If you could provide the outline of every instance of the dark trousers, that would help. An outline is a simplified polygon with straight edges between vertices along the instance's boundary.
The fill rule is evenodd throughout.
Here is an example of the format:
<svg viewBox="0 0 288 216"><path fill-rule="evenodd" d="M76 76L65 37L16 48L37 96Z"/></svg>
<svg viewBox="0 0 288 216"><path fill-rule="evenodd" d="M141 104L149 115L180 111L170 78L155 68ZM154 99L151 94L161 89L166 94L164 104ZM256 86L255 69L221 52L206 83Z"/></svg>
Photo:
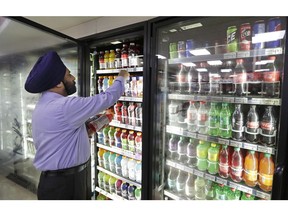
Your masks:
<svg viewBox="0 0 288 216"><path fill-rule="evenodd" d="M79 172L72 173L66 174L65 173L57 175L50 175L43 172L41 173L38 188L37 194L38 200L87 200L91 199L91 175L90 168L91 170L90 160L89 160L86 168Z"/></svg>

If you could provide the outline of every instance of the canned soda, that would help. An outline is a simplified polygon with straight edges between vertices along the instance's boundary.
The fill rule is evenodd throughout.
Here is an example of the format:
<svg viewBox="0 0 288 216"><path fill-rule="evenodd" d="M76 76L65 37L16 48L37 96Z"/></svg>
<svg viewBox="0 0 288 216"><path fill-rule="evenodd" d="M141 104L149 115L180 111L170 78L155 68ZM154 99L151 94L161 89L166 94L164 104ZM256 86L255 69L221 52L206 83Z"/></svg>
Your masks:
<svg viewBox="0 0 288 216"><path fill-rule="evenodd" d="M238 44L237 31L237 27L235 26L231 26L227 28L227 52L237 52L238 50Z"/></svg>
<svg viewBox="0 0 288 216"><path fill-rule="evenodd" d="M178 58L182 58L186 57L186 45L185 41L178 41Z"/></svg>
<svg viewBox="0 0 288 216"><path fill-rule="evenodd" d="M251 27L250 23L243 23L242 25L241 23L240 30L240 50L245 51L246 51L250 50L251 42Z"/></svg>
<svg viewBox="0 0 288 216"><path fill-rule="evenodd" d="M193 39L190 39L186 41L186 57L192 57L192 54L189 52L194 49L195 49L195 43Z"/></svg>
<svg viewBox="0 0 288 216"><path fill-rule="evenodd" d="M282 27L281 26L281 21L279 17L277 17L269 19L267 26L267 32L269 32L280 31ZM278 40L266 42L266 47L269 48L273 48L280 47L280 39Z"/></svg>
<svg viewBox="0 0 288 216"><path fill-rule="evenodd" d="M177 50L177 43L173 42L174 43L170 43L169 46L170 58L172 59L177 58L178 55Z"/></svg>
<svg viewBox="0 0 288 216"><path fill-rule="evenodd" d="M258 34L265 33L265 24L264 20L259 20L254 23L252 33L252 37L254 37ZM261 42L257 43L253 43L253 49L263 49L264 47L264 42Z"/></svg>

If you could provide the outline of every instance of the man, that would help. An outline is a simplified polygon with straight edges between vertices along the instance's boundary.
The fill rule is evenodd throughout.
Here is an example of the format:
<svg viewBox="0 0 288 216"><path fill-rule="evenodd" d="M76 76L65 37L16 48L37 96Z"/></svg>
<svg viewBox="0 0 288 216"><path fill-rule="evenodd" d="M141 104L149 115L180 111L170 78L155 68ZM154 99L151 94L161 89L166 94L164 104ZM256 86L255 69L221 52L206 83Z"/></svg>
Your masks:
<svg viewBox="0 0 288 216"><path fill-rule="evenodd" d="M25 89L31 93L42 93L37 103L32 115L32 134L36 150L34 165L41 172L37 195L39 199L63 199L68 200L79 199L88 199L92 196L89 193L91 189L87 186L87 182L92 180L87 177L88 169L88 164L90 157L90 147L88 134L85 123L89 118L103 111L113 105L120 97L124 92L124 87L125 79L130 75L127 71L121 70L113 85L104 92L91 97L66 97L76 92L75 78L66 67L56 52L50 51L38 59L27 78L25 85Z"/></svg>

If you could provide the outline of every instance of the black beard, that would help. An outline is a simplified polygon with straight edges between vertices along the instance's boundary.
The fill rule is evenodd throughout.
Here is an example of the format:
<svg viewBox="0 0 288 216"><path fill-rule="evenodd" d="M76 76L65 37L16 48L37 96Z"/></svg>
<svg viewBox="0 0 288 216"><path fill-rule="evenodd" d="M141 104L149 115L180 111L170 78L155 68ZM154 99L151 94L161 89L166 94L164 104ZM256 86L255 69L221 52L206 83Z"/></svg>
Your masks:
<svg viewBox="0 0 288 216"><path fill-rule="evenodd" d="M75 93L77 89L76 88L76 84L74 81L71 85L65 82L63 82L64 84L67 95L71 95Z"/></svg>

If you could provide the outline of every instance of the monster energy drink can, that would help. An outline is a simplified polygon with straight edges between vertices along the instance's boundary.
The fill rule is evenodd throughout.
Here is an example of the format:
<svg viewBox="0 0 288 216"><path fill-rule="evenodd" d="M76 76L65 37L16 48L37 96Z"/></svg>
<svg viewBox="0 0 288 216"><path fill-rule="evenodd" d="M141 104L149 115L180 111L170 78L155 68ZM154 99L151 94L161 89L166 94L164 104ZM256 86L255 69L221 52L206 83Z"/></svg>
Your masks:
<svg viewBox="0 0 288 216"><path fill-rule="evenodd" d="M238 43L237 30L236 26L231 26L227 28L227 52L237 52L238 50Z"/></svg>

